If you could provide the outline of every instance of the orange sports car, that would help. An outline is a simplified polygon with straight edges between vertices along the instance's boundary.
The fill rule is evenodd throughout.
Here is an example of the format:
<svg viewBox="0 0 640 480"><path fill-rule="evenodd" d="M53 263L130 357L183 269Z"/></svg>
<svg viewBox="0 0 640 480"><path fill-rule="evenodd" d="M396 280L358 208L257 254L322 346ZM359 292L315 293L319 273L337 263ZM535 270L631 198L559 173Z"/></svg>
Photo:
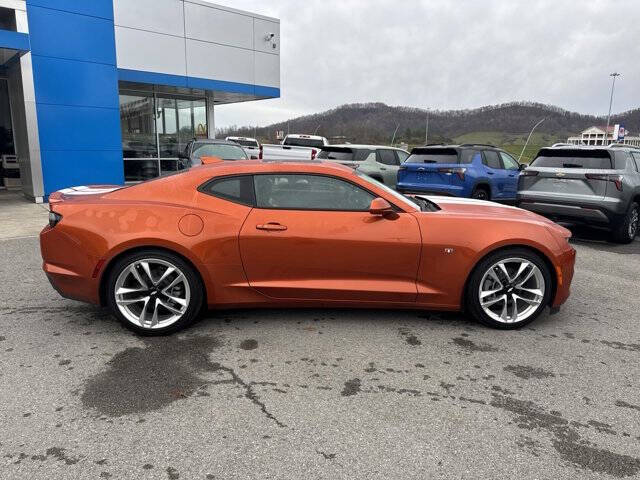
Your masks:
<svg viewBox="0 0 640 480"><path fill-rule="evenodd" d="M75 187L50 194L50 221L40 235L43 268L54 288L65 297L108 307L125 326L140 334L161 334L176 331L190 324L204 308L257 307L347 307L463 310L485 325L505 329L523 326L537 317L547 306L557 308L568 299L576 252L567 242L571 232L540 216L520 209L477 200L425 196L405 197L356 170L335 163L270 161L213 162L132 186L101 186Z"/></svg>

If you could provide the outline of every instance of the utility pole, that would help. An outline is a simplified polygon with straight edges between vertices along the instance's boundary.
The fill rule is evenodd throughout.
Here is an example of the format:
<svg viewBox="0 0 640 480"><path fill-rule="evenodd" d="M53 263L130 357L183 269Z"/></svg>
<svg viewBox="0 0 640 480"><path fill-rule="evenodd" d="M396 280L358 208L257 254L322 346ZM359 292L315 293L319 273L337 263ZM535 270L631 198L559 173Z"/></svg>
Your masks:
<svg viewBox="0 0 640 480"><path fill-rule="evenodd" d="M607 123L605 133L603 144L603 145L607 145L608 143L608 132L610 121L612 105L613 98L616 78L621 75L621 74L617 72L613 72L608 76L612 77L612 85L611 90L609 110L607 119Z"/></svg>
<svg viewBox="0 0 640 480"><path fill-rule="evenodd" d="M428 139L429 121L429 109L427 109L426 115L426 119L425 138L425 145L428 145Z"/></svg>

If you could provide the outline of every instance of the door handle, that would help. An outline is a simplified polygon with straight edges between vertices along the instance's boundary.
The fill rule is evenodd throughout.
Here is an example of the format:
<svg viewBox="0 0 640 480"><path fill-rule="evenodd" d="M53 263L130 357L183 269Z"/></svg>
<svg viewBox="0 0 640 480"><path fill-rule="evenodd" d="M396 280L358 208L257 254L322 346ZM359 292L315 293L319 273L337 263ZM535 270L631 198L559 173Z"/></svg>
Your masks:
<svg viewBox="0 0 640 480"><path fill-rule="evenodd" d="M494 173L496 172L488 171L487 170L487 174L492 175L496 174Z"/></svg>
<svg viewBox="0 0 640 480"><path fill-rule="evenodd" d="M382 167L380 167L381 172L382 171L387 170L386 168Z"/></svg>
<svg viewBox="0 0 640 480"><path fill-rule="evenodd" d="M273 231L282 231L287 230L287 227L276 222L269 222L265 224L260 224L256 225L256 229L260 230Z"/></svg>

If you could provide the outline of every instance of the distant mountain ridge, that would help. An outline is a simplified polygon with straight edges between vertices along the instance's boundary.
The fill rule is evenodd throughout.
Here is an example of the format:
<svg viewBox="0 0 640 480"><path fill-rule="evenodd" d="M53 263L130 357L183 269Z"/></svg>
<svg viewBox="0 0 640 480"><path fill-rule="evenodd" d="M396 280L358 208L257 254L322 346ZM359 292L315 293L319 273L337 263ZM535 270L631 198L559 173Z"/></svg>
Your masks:
<svg viewBox="0 0 640 480"><path fill-rule="evenodd" d="M234 135L253 136L254 132L263 141L274 140L276 131L283 130L286 134L288 126L290 133L315 133L328 137L339 137L353 143L390 143L394 132L398 126L395 141L416 144L424 142L427 110L401 106L390 106L383 103L356 103L342 105L324 112L299 117L260 128L246 127L232 127L218 130L220 135ZM565 139L593 125L606 125L606 118L572 112L555 106L532 102L511 102L472 109L458 110L430 110L429 115L429 143L452 141L457 137L478 132L495 132L526 135L535 123L545 117L544 122L538 127L537 132L546 134L555 139ZM640 108L612 115L611 124L620 123L635 136L640 132Z"/></svg>

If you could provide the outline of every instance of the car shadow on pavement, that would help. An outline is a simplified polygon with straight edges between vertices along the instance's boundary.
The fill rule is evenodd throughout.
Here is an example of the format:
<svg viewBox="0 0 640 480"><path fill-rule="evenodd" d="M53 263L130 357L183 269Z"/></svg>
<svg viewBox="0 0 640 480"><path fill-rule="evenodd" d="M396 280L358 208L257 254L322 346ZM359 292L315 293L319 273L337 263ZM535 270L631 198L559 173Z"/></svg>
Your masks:
<svg viewBox="0 0 640 480"><path fill-rule="evenodd" d="M585 246L596 250L624 254L640 254L640 237L637 237L634 242L627 244L618 244L610 240L610 233L606 230L580 225L564 225L570 229L573 235L569 243Z"/></svg>

